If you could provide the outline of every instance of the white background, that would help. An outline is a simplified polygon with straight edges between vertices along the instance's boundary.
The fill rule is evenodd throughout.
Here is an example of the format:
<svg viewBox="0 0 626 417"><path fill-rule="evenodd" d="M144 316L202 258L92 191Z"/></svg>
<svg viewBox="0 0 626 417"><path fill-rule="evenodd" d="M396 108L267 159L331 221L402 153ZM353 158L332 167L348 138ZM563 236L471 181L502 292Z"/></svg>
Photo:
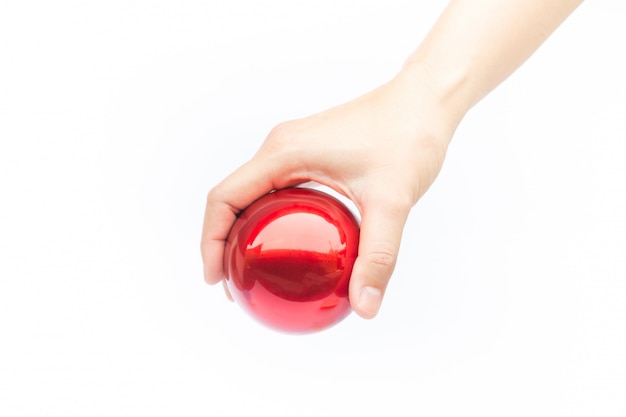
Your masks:
<svg viewBox="0 0 626 417"><path fill-rule="evenodd" d="M319 0L289 1L6 1L0 5L0 416L354 416L358 415L405 416L626 416L626 121L625 8L621 2L587 1L519 71L470 112L458 130L439 179L413 211L405 233L400 259L379 317L370 322L352 316L334 328L314 336L287 336L260 327L224 297L221 288L204 285L198 246L206 192L253 153L274 124L344 102L384 82L396 72L433 23L446 2Z"/></svg>

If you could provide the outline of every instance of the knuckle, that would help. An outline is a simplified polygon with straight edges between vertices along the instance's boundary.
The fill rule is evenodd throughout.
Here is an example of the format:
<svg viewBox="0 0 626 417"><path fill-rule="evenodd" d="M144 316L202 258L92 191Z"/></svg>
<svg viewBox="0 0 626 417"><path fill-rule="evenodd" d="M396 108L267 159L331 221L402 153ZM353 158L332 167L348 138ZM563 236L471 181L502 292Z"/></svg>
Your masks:
<svg viewBox="0 0 626 417"><path fill-rule="evenodd" d="M271 130L266 139L265 143L271 144L276 143L282 143L289 142L293 136L292 122L287 122L283 122L277 125Z"/></svg>
<svg viewBox="0 0 626 417"><path fill-rule="evenodd" d="M291 132L291 127L293 123L290 121L284 121L274 126L271 130L268 136L268 138L279 138L289 134L290 130Z"/></svg>
<svg viewBox="0 0 626 417"><path fill-rule="evenodd" d="M388 275L392 272L395 266L396 260L396 256L395 252L390 248L384 246L380 246L366 255L366 260L369 266L377 272L381 274Z"/></svg>
<svg viewBox="0 0 626 417"><path fill-rule="evenodd" d="M270 132L264 141L259 151L266 154L281 154L293 148L296 144L298 136L297 132L296 121L286 121L288 122L283 122L275 126Z"/></svg>
<svg viewBox="0 0 626 417"><path fill-rule="evenodd" d="M219 184L215 186L207 193L206 201L207 205L211 205L222 200L222 197L224 194L223 190L222 192L223 186Z"/></svg>

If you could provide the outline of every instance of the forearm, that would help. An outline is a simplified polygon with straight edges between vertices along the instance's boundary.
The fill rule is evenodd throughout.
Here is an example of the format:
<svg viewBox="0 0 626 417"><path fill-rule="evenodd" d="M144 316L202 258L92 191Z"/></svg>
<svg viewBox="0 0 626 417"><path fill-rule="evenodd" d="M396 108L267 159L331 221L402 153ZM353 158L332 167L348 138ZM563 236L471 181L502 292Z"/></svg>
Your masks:
<svg viewBox="0 0 626 417"><path fill-rule="evenodd" d="M459 121L468 110L519 67L550 35L583 0L452 0L418 49L409 58L403 70L404 75L426 78L430 84L429 88L439 99L450 116Z"/></svg>

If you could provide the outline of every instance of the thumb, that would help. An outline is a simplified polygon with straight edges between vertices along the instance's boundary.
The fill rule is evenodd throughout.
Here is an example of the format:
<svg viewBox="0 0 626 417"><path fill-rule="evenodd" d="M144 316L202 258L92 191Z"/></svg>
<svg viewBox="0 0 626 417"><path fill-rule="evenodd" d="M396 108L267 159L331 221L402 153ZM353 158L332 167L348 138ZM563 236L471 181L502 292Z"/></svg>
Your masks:
<svg viewBox="0 0 626 417"><path fill-rule="evenodd" d="M359 316L369 319L376 316L380 308L385 290L396 264L403 229L410 209L394 208L384 204L363 207L361 224L360 239L358 255L353 268L350 282L349 295L352 307Z"/></svg>

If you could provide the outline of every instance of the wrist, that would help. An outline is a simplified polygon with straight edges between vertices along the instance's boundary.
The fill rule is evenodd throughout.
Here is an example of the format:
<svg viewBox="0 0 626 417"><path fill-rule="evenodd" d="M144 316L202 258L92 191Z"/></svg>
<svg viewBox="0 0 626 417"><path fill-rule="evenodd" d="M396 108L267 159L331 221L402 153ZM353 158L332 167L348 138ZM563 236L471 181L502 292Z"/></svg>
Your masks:
<svg viewBox="0 0 626 417"><path fill-rule="evenodd" d="M443 71L437 70L425 60L421 60L411 57L392 81L412 105L410 107L415 114L421 121L421 126L427 126L431 133L445 141L447 147L456 129L465 115L474 104L469 95L466 87L467 81L467 72L460 69L452 71Z"/></svg>
<svg viewBox="0 0 626 417"><path fill-rule="evenodd" d="M397 77L408 80L414 87L415 94L430 95L431 105L436 109L444 124L452 126L454 130L477 100L473 98L469 84L469 71L462 65L448 67L444 69L435 67L425 59L411 56L406 62Z"/></svg>

